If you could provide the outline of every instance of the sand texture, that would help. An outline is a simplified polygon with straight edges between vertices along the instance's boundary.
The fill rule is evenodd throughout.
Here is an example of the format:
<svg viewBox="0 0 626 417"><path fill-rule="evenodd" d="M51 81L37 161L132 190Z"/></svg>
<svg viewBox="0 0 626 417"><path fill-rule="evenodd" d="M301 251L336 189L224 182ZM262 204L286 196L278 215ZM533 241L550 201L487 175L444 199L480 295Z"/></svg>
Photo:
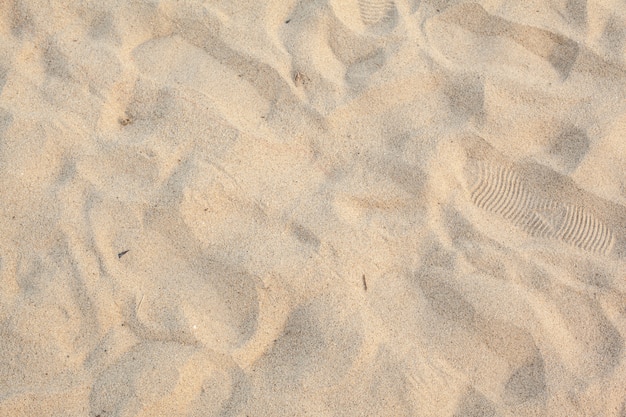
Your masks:
<svg viewBox="0 0 626 417"><path fill-rule="evenodd" d="M0 0L0 417L410 416L431 417L626 417L626 1L622 0L255 0Z"/></svg>

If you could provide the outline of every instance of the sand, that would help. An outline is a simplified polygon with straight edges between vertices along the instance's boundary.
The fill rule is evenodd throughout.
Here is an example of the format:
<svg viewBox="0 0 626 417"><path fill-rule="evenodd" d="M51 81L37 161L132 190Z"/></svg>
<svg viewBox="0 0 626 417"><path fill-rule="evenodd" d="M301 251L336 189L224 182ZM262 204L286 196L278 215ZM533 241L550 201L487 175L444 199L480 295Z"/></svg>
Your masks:
<svg viewBox="0 0 626 417"><path fill-rule="evenodd" d="M281 416L626 416L626 3L622 0L503 0L155 1L0 0L0 416L22 417Z"/></svg>

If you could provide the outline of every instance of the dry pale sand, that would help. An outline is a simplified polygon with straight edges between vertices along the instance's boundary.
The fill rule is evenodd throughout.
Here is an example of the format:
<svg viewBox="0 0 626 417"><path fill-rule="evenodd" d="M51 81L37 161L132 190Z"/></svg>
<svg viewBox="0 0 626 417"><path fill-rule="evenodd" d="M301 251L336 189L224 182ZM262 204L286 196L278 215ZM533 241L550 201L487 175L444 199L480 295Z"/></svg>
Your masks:
<svg viewBox="0 0 626 417"><path fill-rule="evenodd" d="M626 416L626 2L622 0L483 0L304 0L142 1L0 0L0 417L303 416Z"/></svg>

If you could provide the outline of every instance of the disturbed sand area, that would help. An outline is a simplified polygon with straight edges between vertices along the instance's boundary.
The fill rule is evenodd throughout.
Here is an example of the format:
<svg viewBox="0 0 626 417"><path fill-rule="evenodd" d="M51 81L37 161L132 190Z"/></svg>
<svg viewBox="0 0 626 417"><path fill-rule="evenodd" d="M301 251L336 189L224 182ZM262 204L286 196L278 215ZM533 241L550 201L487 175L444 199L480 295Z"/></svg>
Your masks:
<svg viewBox="0 0 626 417"><path fill-rule="evenodd" d="M450 0L90 1L0 0L0 416L100 417L203 416L626 416L626 4L623 0L459 1Z"/></svg>

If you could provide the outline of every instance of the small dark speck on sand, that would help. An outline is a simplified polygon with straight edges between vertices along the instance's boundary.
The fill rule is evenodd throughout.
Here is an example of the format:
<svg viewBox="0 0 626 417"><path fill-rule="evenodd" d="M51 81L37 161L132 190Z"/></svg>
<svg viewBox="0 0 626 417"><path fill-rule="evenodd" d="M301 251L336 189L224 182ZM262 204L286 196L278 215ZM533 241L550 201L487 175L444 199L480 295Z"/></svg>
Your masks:
<svg viewBox="0 0 626 417"><path fill-rule="evenodd" d="M367 291L367 286L365 274L363 274L362 277L362 279L364 291Z"/></svg>
<svg viewBox="0 0 626 417"><path fill-rule="evenodd" d="M125 255L125 254L129 252L129 250L125 250L119 253L118 254L118 259Z"/></svg>

